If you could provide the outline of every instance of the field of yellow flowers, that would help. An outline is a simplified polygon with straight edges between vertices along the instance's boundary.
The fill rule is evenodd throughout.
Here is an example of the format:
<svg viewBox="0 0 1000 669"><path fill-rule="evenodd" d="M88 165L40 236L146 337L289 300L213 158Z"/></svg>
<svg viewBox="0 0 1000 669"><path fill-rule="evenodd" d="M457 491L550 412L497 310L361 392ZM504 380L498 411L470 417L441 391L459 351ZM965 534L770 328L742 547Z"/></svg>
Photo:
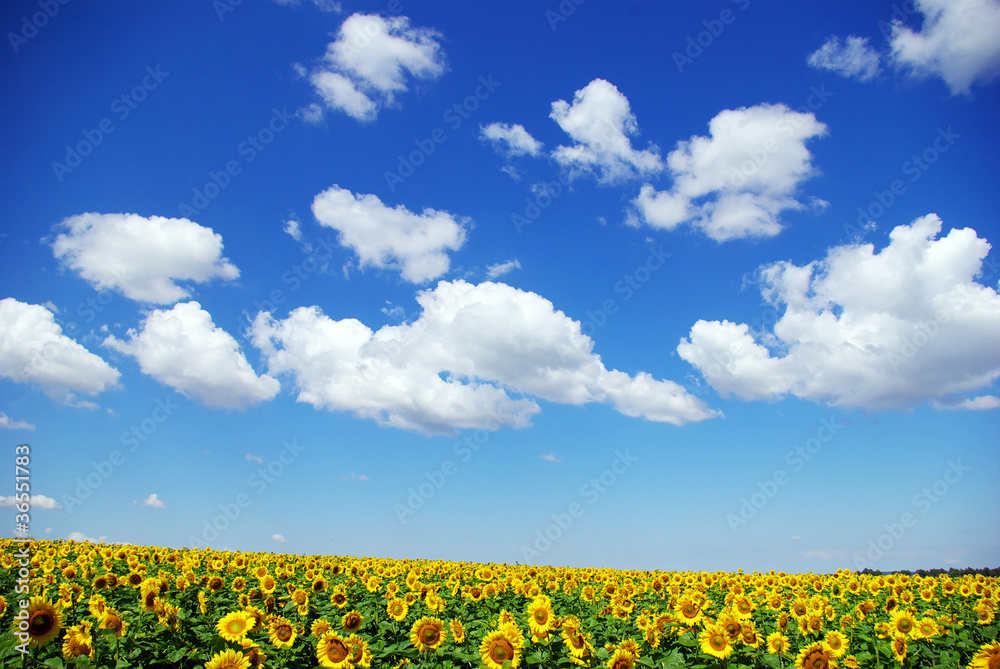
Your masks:
<svg viewBox="0 0 1000 669"><path fill-rule="evenodd" d="M997 612L1000 601L1000 579L977 576L865 575L842 571L833 575L624 571L431 561L227 552L50 541L25 544L0 538L0 667L208 668L392 667L607 667L611 669L741 667L816 669L844 667L1000 667Z"/></svg>

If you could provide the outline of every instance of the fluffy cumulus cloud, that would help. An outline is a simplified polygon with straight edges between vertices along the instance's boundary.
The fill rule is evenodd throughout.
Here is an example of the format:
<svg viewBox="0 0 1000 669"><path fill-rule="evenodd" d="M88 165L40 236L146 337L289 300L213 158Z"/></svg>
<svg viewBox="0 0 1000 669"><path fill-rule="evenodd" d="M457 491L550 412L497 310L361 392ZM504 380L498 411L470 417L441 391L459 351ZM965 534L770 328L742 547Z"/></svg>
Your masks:
<svg viewBox="0 0 1000 669"><path fill-rule="evenodd" d="M553 152L553 157L573 178L585 174L594 174L601 183L610 183L636 177L656 174L664 168L657 146L651 145L645 150L636 150L631 143L631 137L638 134L638 125L627 98L612 84L602 79L595 79L584 88L576 91L572 105L564 100L553 101L550 116L576 143L571 146L559 146Z"/></svg>
<svg viewBox="0 0 1000 669"><path fill-rule="evenodd" d="M658 191L650 184L645 184L633 204L642 220L654 227L672 229L684 223L691 225L718 241L747 237L768 237L778 234L782 227L778 216L785 210L805 208L796 198L799 184L817 173L805 141L826 134L826 125L817 121L813 113L794 111L781 104L764 104L753 107L721 111L709 124L710 136L695 136L679 143L666 160L674 182L670 191Z"/></svg>
<svg viewBox="0 0 1000 669"><path fill-rule="evenodd" d="M171 304L189 296L189 291L174 282L179 281L207 282L213 279L233 280L239 277L239 269L222 256L223 248L222 237L211 230L185 218L144 217L136 214L110 214L86 213L65 219L57 228L61 230L52 245L55 256L96 288L118 290L131 299L158 304Z"/></svg>
<svg viewBox="0 0 1000 669"><path fill-rule="evenodd" d="M440 34L431 29L410 27L409 18L402 16L385 18L378 15L355 13L346 19L339 30L336 40L328 45L322 66L313 71L309 78L327 108L342 111L358 121L369 122L376 118L381 108L393 104L397 95L408 90L407 81L409 77L428 80L436 78L444 72L445 66L444 56L439 44ZM316 115L314 110L308 113L315 119Z"/></svg>
<svg viewBox="0 0 1000 669"><path fill-rule="evenodd" d="M539 295L499 283L487 282L475 285L460 281L440 283L416 296L423 311L413 323L383 327L375 332L355 319L332 320L315 307L295 309L285 320L277 321L261 312L251 328L254 344L264 352L270 374L290 374L294 379L301 401L322 409L348 411L381 424L428 433L449 433L465 428L525 427L540 409L534 398L576 405L603 401L625 415L678 425L719 415L675 383L640 372L634 376L606 368L579 324Z"/></svg>
<svg viewBox="0 0 1000 669"><path fill-rule="evenodd" d="M880 72L880 55L868 45L868 39L856 36L849 36L845 41L836 36L831 36L819 49L808 56L807 63L814 68L830 70L848 78L855 78L861 81L869 81L875 78Z"/></svg>
<svg viewBox="0 0 1000 669"><path fill-rule="evenodd" d="M179 303L169 310L155 310L147 314L140 330L129 329L127 342L110 335L103 344L120 352L133 356L139 364L142 372L209 407L241 409L273 398L280 390L279 381L266 375L258 376L249 364L235 339L213 323L211 315L197 302Z"/></svg>
<svg viewBox="0 0 1000 669"><path fill-rule="evenodd" d="M877 254L871 244L852 244L829 249L826 258L800 267L784 261L760 268L759 278L762 294L769 304L784 311L770 332L754 335L748 325L725 321L698 321L676 349L682 358L697 368L719 393L746 399L770 399L788 395L838 406L878 410L911 407L930 401L940 408L988 409L996 407L991 395L966 401L958 396L984 388L1000 376L1000 349L995 342L1000 327L1000 297L995 289L975 281L991 246L971 228L953 229L940 238L942 221L931 213L891 232L890 243Z"/></svg>
<svg viewBox="0 0 1000 669"><path fill-rule="evenodd" d="M918 32L898 22L893 23L891 41L892 57L898 65L918 75L941 76L953 94L968 94L973 83L990 81L1000 72L1000 0L915 0L915 4L923 15L923 25Z"/></svg>
<svg viewBox="0 0 1000 669"><path fill-rule="evenodd" d="M483 141L489 141L499 153L509 157L525 155L536 156L540 154L542 143L531 136L521 124L509 124L496 122L481 128L479 137Z"/></svg>
<svg viewBox="0 0 1000 669"><path fill-rule="evenodd" d="M31 509L36 510L40 509L47 510L59 510L63 508L57 501L44 495L36 495L29 495L29 501ZM11 508L15 507L18 501L15 495L5 497L0 495L0 508L6 507Z"/></svg>
<svg viewBox="0 0 1000 669"><path fill-rule="evenodd" d="M447 251L461 248L466 239L465 219L458 219L447 212L427 208L420 214L413 213L401 205L394 208L386 206L375 194L356 195L335 185L315 197L312 207L313 215L321 224L339 231L341 245L351 248L357 255L360 268L370 267L398 270L408 282L419 283L439 277L448 271L450 262Z"/></svg>
<svg viewBox="0 0 1000 669"><path fill-rule="evenodd" d="M0 299L0 375L18 383L31 384L41 389L54 399L71 404L75 402L75 393L97 394L117 385L121 374L103 360L63 333L52 312L43 306L25 303L12 298Z"/></svg>

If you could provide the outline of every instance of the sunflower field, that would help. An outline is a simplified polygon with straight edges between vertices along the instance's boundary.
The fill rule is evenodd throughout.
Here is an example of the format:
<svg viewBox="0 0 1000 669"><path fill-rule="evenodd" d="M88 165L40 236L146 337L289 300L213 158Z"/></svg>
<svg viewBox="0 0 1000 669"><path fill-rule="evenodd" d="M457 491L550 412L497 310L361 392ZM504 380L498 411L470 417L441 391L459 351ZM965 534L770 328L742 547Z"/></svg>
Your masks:
<svg viewBox="0 0 1000 669"><path fill-rule="evenodd" d="M1000 667L999 621L1000 579L983 576L868 575L844 571L833 574L658 572L433 561L226 552L51 541L18 542L0 538L0 667L204 668L208 669L402 667L539 667L678 668L741 667L815 669L846 667Z"/></svg>

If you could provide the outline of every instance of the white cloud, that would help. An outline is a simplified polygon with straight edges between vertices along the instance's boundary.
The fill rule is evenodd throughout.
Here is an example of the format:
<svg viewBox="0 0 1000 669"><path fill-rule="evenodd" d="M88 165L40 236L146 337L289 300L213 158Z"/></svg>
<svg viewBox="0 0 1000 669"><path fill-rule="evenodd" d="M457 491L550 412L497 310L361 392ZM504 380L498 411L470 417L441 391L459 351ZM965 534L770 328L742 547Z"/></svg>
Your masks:
<svg viewBox="0 0 1000 669"><path fill-rule="evenodd" d="M447 212L427 208L420 214L411 213L405 206L388 207L375 195L355 195L335 185L316 196L312 205L313 214L320 223L339 231L341 244L354 250L358 257L360 268L371 266L381 269L398 269L405 281L420 283L439 277L448 271L450 263L447 251L460 249L465 241L467 219L458 219Z"/></svg>
<svg viewBox="0 0 1000 669"><path fill-rule="evenodd" d="M502 263L493 264L487 266L487 275L490 279L494 279L507 273L515 269L520 269L521 265L516 257L515 259Z"/></svg>
<svg viewBox="0 0 1000 669"><path fill-rule="evenodd" d="M12 420L5 412L0 412L0 428L7 429L25 429L31 431L35 430L36 426L24 420Z"/></svg>
<svg viewBox="0 0 1000 669"><path fill-rule="evenodd" d="M279 382L273 377L256 375L234 338L213 323L211 315L196 302L176 304L171 310L155 310L147 313L141 330L130 329L127 334L129 341L122 341L110 335L103 344L136 358L143 372L186 396L197 400L209 407L242 409L273 398L280 390Z"/></svg>
<svg viewBox="0 0 1000 669"><path fill-rule="evenodd" d="M576 91L572 105L563 100L553 101L550 116L576 143L572 146L558 146L552 155L560 165L568 170L571 178L594 172L601 183L610 183L639 176L656 174L664 168L656 146L651 144L648 149L640 151L632 147L630 137L638 134L638 125L627 98L612 84L602 79L595 79L584 88Z"/></svg>
<svg viewBox="0 0 1000 669"><path fill-rule="evenodd" d="M273 534L272 537L273 540L279 543L285 544L287 541L283 535L279 534Z"/></svg>
<svg viewBox="0 0 1000 669"><path fill-rule="evenodd" d="M466 428L525 427L540 408L532 398L577 405L592 402L606 402L624 415L680 425L720 415L677 384L640 372L633 376L607 368L592 351L593 341L581 332L581 326L541 296L500 283L470 284L460 280L440 283L416 295L423 312L413 323L383 327L376 332L354 319L332 320L315 307L295 309L284 321L277 321L268 313L259 313L251 329L254 344L264 352L270 374L291 374L298 388L298 400L322 409L348 411L381 424L428 433L449 433Z"/></svg>
<svg viewBox="0 0 1000 669"><path fill-rule="evenodd" d="M1000 0L915 0L916 6L925 17L920 31L915 31L897 22L893 23L891 41L892 57L897 64L917 75L939 75L948 86L952 94L968 94L973 83L991 81L1000 70Z"/></svg>
<svg viewBox="0 0 1000 669"><path fill-rule="evenodd" d="M67 540L77 542L104 543L108 537L103 535L98 538L89 537L80 532L75 531L67 535Z"/></svg>
<svg viewBox="0 0 1000 669"><path fill-rule="evenodd" d="M156 493L154 493L149 495L146 499L141 502L136 501L135 503L141 506L146 506L159 509L165 509L166 507L165 503L160 499Z"/></svg>
<svg viewBox="0 0 1000 669"><path fill-rule="evenodd" d="M397 94L407 91L407 77L429 80L439 77L445 70L444 56L439 44L440 34L431 29L410 27L408 18L403 16L386 18L374 14L368 15L356 13L346 19L339 30L336 40L328 45L323 65L310 75L310 80L329 109L342 111L358 121L367 122L374 120L382 107L393 105ZM316 116L313 109L308 115Z"/></svg>
<svg viewBox="0 0 1000 669"><path fill-rule="evenodd" d="M301 241L302 237L300 222L295 219L290 219L285 222L283 231L297 241Z"/></svg>
<svg viewBox="0 0 1000 669"><path fill-rule="evenodd" d="M774 399L787 394L840 407L872 409L908 408L930 401L966 403L953 397L988 386L1000 376L1000 349L995 342L1000 327L1000 298L995 289L974 281L991 246L971 228L954 229L938 240L942 221L931 213L891 232L889 245L876 254L871 244L852 244L829 249L826 258L800 267L784 260L761 268L758 275L764 300L784 312L770 332L754 337L746 324L699 320L676 349L682 358L698 368L716 392L745 399ZM993 401L981 398L968 402L987 408Z"/></svg>
<svg viewBox="0 0 1000 669"><path fill-rule="evenodd" d="M45 534L51 534L53 533L53 529L51 527L47 527L44 531Z"/></svg>
<svg viewBox="0 0 1000 669"><path fill-rule="evenodd" d="M500 153L508 157L524 155L537 156L540 152L543 144L531 136L521 124L509 124L496 122L480 129L480 140L485 141L490 141L495 149Z"/></svg>
<svg viewBox="0 0 1000 669"><path fill-rule="evenodd" d="M263 464L263 458L260 456L251 455L252 454L246 454L246 460L249 461L254 461L258 463L259 464Z"/></svg>
<svg viewBox="0 0 1000 669"><path fill-rule="evenodd" d="M121 374L101 358L63 334L52 313L42 306L24 303L12 298L0 299L0 375L16 382L36 385L54 399L71 405L80 404L73 393L80 392L94 395L116 386Z"/></svg>
<svg viewBox="0 0 1000 669"><path fill-rule="evenodd" d="M29 502L31 510L59 510L63 508L55 499L42 495L35 494L29 496ZM15 495L5 497L0 495L0 508L14 508L18 502Z"/></svg>
<svg viewBox="0 0 1000 669"><path fill-rule="evenodd" d="M549 454L541 454L540 458L549 462L556 463L562 462L561 460L554 452Z"/></svg>
<svg viewBox="0 0 1000 669"><path fill-rule="evenodd" d="M932 401L931 406L936 409L941 410L976 411L985 411L1000 408L1000 397L992 395L985 395L972 398L961 398L951 402Z"/></svg>
<svg viewBox="0 0 1000 669"><path fill-rule="evenodd" d="M98 289L116 289L131 299L159 304L171 304L189 296L190 292L174 282L181 281L207 282L214 278L233 280L239 277L239 269L221 255L223 251L222 236L185 218L144 217L134 214L108 214L86 213L68 218L56 227L65 230L57 236L52 245L54 255Z"/></svg>
<svg viewBox="0 0 1000 669"><path fill-rule="evenodd" d="M364 474L358 475L352 472L350 476L342 476L341 479L344 480L356 480L364 482L370 481L370 477Z"/></svg>
<svg viewBox="0 0 1000 669"><path fill-rule="evenodd" d="M771 237L781 231L779 216L784 210L805 208L795 197L798 186L816 173L805 141L827 134L826 126L816 120L814 114L793 111L783 104L763 104L752 107L721 111L709 123L710 137L694 136L689 140L678 142L677 148L668 155L667 162L675 183L670 191L658 191L650 184L646 183L633 203L642 219L651 226L668 230L687 222L719 242L744 237Z"/></svg>
<svg viewBox="0 0 1000 669"><path fill-rule="evenodd" d="M869 81L875 78L880 72L880 56L875 50L868 46L868 39L856 36L850 36L843 42L839 36L831 36L819 49L808 56L807 63L814 68L830 70L845 77L857 79L861 81Z"/></svg>

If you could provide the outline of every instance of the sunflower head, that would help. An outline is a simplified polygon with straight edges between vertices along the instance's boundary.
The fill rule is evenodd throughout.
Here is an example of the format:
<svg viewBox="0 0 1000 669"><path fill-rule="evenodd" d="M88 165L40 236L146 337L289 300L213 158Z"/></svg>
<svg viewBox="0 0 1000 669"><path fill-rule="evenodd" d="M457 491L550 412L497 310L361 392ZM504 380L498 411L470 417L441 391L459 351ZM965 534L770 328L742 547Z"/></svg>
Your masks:
<svg viewBox="0 0 1000 669"><path fill-rule="evenodd" d="M218 653L209 660L205 665L205 669L249 669L250 665L249 659L241 652L230 649L227 649Z"/></svg>
<svg viewBox="0 0 1000 669"><path fill-rule="evenodd" d="M722 625L712 623L705 626L699 636L699 640L701 643L701 652L720 659L726 659L733 651L733 647L726 630Z"/></svg>
<svg viewBox="0 0 1000 669"><path fill-rule="evenodd" d="M345 631L353 634L361 629L363 622L363 617L357 610L352 610L343 616L342 621L342 626Z"/></svg>
<svg viewBox="0 0 1000 669"><path fill-rule="evenodd" d="M334 669L344 669L351 666L351 649L348 645L347 640L332 632L327 632L321 638L317 648L317 658L321 666Z"/></svg>
<svg viewBox="0 0 1000 669"><path fill-rule="evenodd" d="M483 639L479 648L482 661L489 669L503 669L504 662L509 662L512 668L519 665L520 656L512 641L501 631L494 631L487 634Z"/></svg>
<svg viewBox="0 0 1000 669"><path fill-rule="evenodd" d="M34 647L41 647L56 637L62 626L62 613L58 607L44 599L37 597L32 597L27 610L28 615L27 628L30 644Z"/></svg>
<svg viewBox="0 0 1000 669"><path fill-rule="evenodd" d="M805 647L800 651L795 664L796 669L836 669L837 663L832 652L824 642L816 642Z"/></svg>
<svg viewBox="0 0 1000 669"><path fill-rule="evenodd" d="M246 634L252 630L256 621L251 615L244 611L236 611L228 614L218 621L216 627L220 636L228 641L237 642L247 635Z"/></svg>
<svg viewBox="0 0 1000 669"><path fill-rule="evenodd" d="M446 638L445 624L440 619L428 617L423 617L415 622L411 628L410 641L419 651L424 652L434 650L441 646L444 642Z"/></svg>

